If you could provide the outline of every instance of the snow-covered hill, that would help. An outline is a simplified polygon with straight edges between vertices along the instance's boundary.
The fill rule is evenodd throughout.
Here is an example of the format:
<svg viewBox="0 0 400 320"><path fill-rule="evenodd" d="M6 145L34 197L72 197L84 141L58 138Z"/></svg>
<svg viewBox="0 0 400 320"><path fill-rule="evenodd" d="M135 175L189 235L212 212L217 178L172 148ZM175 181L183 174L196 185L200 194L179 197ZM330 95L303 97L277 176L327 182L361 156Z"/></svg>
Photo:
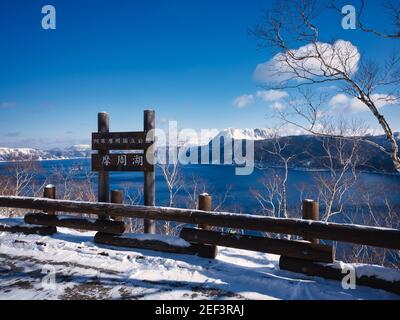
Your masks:
<svg viewBox="0 0 400 320"><path fill-rule="evenodd" d="M0 161L26 160L36 159L39 160L43 159L44 156L45 158L45 152L37 149L27 148L0 148Z"/></svg>
<svg viewBox="0 0 400 320"><path fill-rule="evenodd" d="M255 140L253 141L265 140L271 138L272 131L271 130L266 128L260 129L240 129L231 128L220 131L212 140L218 142L219 142L221 138L227 139L238 140Z"/></svg>
<svg viewBox="0 0 400 320"><path fill-rule="evenodd" d="M56 148L48 150L44 150L29 148L0 148L0 161L40 160L57 160L61 159L82 158L90 157L91 149L89 145L76 145L65 149Z"/></svg>
<svg viewBox="0 0 400 320"><path fill-rule="evenodd" d="M134 249L114 248L93 244L93 232L79 232L60 228L56 235L46 237L33 235L12 234L0 231L0 299L227 299L396 299L400 299L400 296L383 291L360 286L355 290L344 290L339 282L317 278L280 270L278 264L279 256L221 247L216 260L210 260L194 256L162 253L153 251Z"/></svg>

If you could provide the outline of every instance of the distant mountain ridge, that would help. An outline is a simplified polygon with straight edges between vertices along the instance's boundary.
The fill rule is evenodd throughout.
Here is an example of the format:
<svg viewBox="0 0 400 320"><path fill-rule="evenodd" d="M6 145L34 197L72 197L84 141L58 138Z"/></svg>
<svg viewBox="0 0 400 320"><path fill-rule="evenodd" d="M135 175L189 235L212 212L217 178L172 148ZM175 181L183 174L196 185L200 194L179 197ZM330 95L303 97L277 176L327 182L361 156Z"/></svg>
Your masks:
<svg viewBox="0 0 400 320"><path fill-rule="evenodd" d="M265 129L227 129L222 131L209 142L207 146L209 150L199 149L199 160L203 152L203 160L205 157L204 152L211 153L212 145L220 145L220 163L223 163L223 152L228 142L239 140L250 140L254 141L254 159L257 165L261 167L277 167L282 166L282 161L277 157L272 155L267 151L273 149L274 138L271 130ZM326 151L323 147L323 138L315 135L293 135L278 138L279 143L288 145L281 153L285 157L296 155L288 165L292 168L298 168L310 170L323 170L327 168L327 158ZM391 173L396 172L390 157L371 145L364 143L359 151L362 161L359 160L358 169L368 171L375 171ZM385 135L381 135L374 136L368 135L359 138L367 139L380 145L390 151L390 146ZM397 142L400 143L400 132L395 132L394 136ZM339 159L334 165L340 167ZM349 142L346 148L351 147ZM209 158L211 162L211 156Z"/></svg>
<svg viewBox="0 0 400 320"><path fill-rule="evenodd" d="M273 142L272 135L272 131L268 129L234 129L230 128L221 131L205 145L201 146L186 145L191 149L198 148L199 162L206 146L208 153L212 150L212 144L219 146L221 155L219 163L223 163L223 153L226 143L239 140L246 141L250 140L254 141L254 159L257 164L263 167L279 167L281 164L280 160L270 154L267 150L271 148ZM321 137L310 135L295 135L291 136L284 136L278 139L288 145L283 152L283 156L297 155L290 163L290 167L295 168L309 169L309 170L326 168L326 151L324 151ZM29 148L0 148L0 161L41 160L58 160L78 158L89 158L91 154L91 145L76 145L65 149L55 148L48 150L44 150ZM372 146L365 144L360 152L362 153L365 160L359 165L359 169L368 171L395 172L392 161L389 156ZM391 148L384 134L377 136L365 136L364 139L368 139L388 149ZM400 141L400 132L395 132L395 137L398 142ZM166 147L160 146L159 151ZM211 162L211 153L209 157Z"/></svg>
<svg viewBox="0 0 400 320"><path fill-rule="evenodd" d="M78 158L86 158L90 157L91 151L91 145L76 145L64 149L56 148L45 150L38 149L32 148L0 148L0 161L26 161L30 160L34 161L47 160L58 160Z"/></svg>
<svg viewBox="0 0 400 320"><path fill-rule="evenodd" d="M237 140L252 140L256 141L269 139L271 136L272 132L271 130L266 128L258 129L241 129L230 128L223 130L211 140L217 140L221 138Z"/></svg>

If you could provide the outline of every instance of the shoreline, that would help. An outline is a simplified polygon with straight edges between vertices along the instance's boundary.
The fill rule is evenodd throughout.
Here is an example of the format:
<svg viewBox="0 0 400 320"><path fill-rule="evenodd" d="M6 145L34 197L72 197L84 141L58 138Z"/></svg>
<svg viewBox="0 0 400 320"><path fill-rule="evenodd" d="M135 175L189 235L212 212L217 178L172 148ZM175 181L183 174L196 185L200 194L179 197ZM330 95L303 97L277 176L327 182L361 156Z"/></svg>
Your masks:
<svg viewBox="0 0 400 320"><path fill-rule="evenodd" d="M65 158L47 159L30 159L12 160L0 160L0 163L9 163L26 162L35 162L52 161L56 161L73 160L86 159L90 159L90 157L74 157L70 158Z"/></svg>

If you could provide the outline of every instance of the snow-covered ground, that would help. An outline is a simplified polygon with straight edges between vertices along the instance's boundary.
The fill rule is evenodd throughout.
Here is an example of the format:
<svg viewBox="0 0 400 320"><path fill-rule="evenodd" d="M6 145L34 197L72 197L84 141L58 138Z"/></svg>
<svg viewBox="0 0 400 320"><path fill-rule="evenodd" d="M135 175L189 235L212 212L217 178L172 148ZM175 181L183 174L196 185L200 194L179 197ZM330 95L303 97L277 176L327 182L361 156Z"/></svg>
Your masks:
<svg viewBox="0 0 400 320"><path fill-rule="evenodd" d="M220 247L217 259L212 260L186 255L161 253L153 251L130 249L115 249L93 243L94 232L81 232L60 228L56 235L46 237L34 235L12 234L0 231L0 299L400 299L400 297L383 291L360 286L355 290L344 290L339 282L278 270L278 256Z"/></svg>

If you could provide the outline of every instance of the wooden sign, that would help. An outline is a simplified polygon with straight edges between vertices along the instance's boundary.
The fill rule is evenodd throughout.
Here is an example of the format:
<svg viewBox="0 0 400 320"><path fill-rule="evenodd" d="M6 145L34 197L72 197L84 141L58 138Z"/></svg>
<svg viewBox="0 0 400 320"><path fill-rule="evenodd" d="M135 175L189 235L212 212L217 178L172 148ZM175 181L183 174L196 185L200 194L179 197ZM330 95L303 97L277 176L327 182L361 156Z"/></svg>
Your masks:
<svg viewBox="0 0 400 320"><path fill-rule="evenodd" d="M154 170L154 166L148 163L145 158L146 158L145 154L92 154L92 171L133 171L150 172Z"/></svg>
<svg viewBox="0 0 400 320"><path fill-rule="evenodd" d="M148 148L152 143L152 141L146 141L146 132L113 132L111 133L107 132L103 133L99 132L93 132L92 135L92 150L144 150Z"/></svg>
<svg viewBox="0 0 400 320"><path fill-rule="evenodd" d="M144 205L149 206L155 206L155 173L153 164L149 164L146 160L146 153L150 152L149 148L154 141L154 137L146 138L147 133L155 129L155 114L154 110L145 110L143 120L143 131L137 132L109 132L109 122L110 118L108 112L102 112L98 113L98 132L92 133L92 150L96 150L98 154L92 154L92 171L98 171L98 202L110 202L110 181L109 171L139 171L144 172ZM144 219L144 233L155 233L156 229L154 220ZM139 150L143 153L130 153L110 154L110 150ZM151 158L154 158L154 150L152 150ZM106 216L101 216L102 219L106 219Z"/></svg>

